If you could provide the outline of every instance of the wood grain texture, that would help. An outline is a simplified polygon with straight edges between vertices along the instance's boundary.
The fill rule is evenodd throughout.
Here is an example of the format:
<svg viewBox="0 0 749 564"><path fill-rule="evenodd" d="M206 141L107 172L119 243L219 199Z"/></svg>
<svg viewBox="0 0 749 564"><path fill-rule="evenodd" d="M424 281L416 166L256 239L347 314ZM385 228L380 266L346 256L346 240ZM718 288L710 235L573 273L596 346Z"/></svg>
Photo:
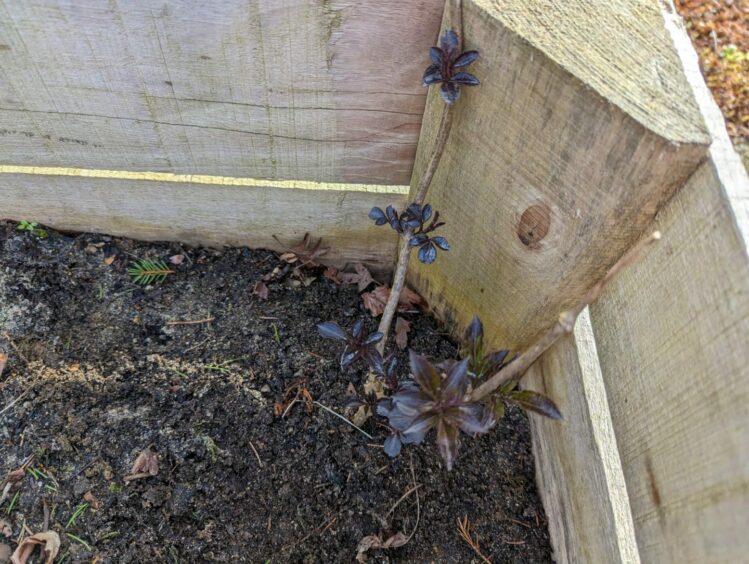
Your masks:
<svg viewBox="0 0 749 564"><path fill-rule="evenodd" d="M579 317L573 334L562 338L530 368L522 386L543 393L553 398L564 416L564 421L553 421L534 415L530 415L538 485L547 515L555 560L558 564L587 562L592 563L638 563L639 559L628 499L601 374L589 316L586 309Z"/></svg>
<svg viewBox="0 0 749 564"><path fill-rule="evenodd" d="M483 52L473 69L483 85L465 89L457 105L453 131L427 200L444 213L444 233L453 248L433 265L413 267L410 279L440 315L460 331L475 313L481 316L489 332L511 348L527 346L541 331L555 322L559 312L576 302L637 239L662 206L703 160L709 139L699 118L690 113L690 89L672 61L674 55L660 16L629 23L629 1L599 2L592 11L589 2L491 2L484 0L463 1L465 47ZM613 22L607 28L612 44L638 53L625 55L629 62L621 68L612 65L610 47L591 53L582 46L576 55L563 39L568 30L574 37L599 37L598 25L604 20ZM667 81L642 87L641 100L630 94L614 96L610 91L628 86L622 75L640 68L646 61L669 72ZM435 91L429 96L411 189L428 159L442 105ZM557 43L546 43L525 29L550 22L558 14ZM685 109L677 119L672 104L675 97L683 98ZM641 26L636 43L628 44L631 25ZM595 70L583 73L587 64ZM573 66L573 55L581 59ZM645 2L636 3L644 11Z"/></svg>
<svg viewBox="0 0 749 564"><path fill-rule="evenodd" d="M220 2L166 0L158 3L136 0L106 2L53 0L26 2L1 0L0 15L0 162L7 164L145 170L266 178L295 178L332 182L407 184L411 174L425 98L420 78L439 27L443 0L224 0Z"/></svg>
<svg viewBox="0 0 749 564"><path fill-rule="evenodd" d="M667 19L714 140L709 159L658 216L654 226L663 232L663 241L638 265L612 285L597 304L591 308L591 316L642 559L648 562L744 562L749 549L749 326L749 179L730 143L721 116L701 78L695 53L676 19Z"/></svg>
<svg viewBox="0 0 749 564"><path fill-rule="evenodd" d="M285 250L272 236L277 236L284 245L292 246L300 241L306 232L323 239L323 245L331 248L323 262L341 267L347 263L362 262L376 272L391 270L397 242L395 232L377 227L365 219L372 206L384 206L392 202L402 205L406 202L406 194L377 191L329 189L322 190L253 186L209 185L205 184L74 176L44 176L0 173L0 219L29 220L64 230L96 232L128 236L144 240L167 240L210 246L230 245Z"/></svg>

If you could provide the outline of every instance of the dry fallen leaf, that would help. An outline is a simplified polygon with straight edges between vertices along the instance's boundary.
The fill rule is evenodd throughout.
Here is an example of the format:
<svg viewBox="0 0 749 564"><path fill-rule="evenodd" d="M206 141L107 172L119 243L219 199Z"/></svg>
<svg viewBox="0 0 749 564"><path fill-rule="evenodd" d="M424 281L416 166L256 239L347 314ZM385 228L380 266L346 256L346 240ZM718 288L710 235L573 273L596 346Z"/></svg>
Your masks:
<svg viewBox="0 0 749 564"><path fill-rule="evenodd" d="M255 285L253 290L253 294L257 295L260 300L267 300L269 297L269 289L265 283L261 280L255 283Z"/></svg>
<svg viewBox="0 0 749 564"><path fill-rule="evenodd" d="M20 467L13 470L8 473L2 483L2 492L0 495L0 504L2 504L12 490L20 488L20 483L26 475L26 469L33 463L34 455L30 455L23 463Z"/></svg>
<svg viewBox="0 0 749 564"><path fill-rule="evenodd" d="M60 539L58 534L53 531L47 531L24 538L19 544L11 557L12 564L25 564L32 554L37 546L40 546L45 554L45 564L52 564L59 551L60 545Z"/></svg>
<svg viewBox="0 0 749 564"><path fill-rule="evenodd" d="M372 291L361 295L364 305L375 318L382 314L390 294L390 288L386 286L379 286ZM399 297L399 302L398 311L412 311L416 306L420 306L425 303L423 298L408 288L404 287Z"/></svg>
<svg viewBox="0 0 749 564"><path fill-rule="evenodd" d="M323 271L323 277L337 284L341 284L342 282L339 276L339 271L335 267L329 266Z"/></svg>
<svg viewBox="0 0 749 564"><path fill-rule="evenodd" d="M12 528L9 522L3 519L0 519L0 535L7 537L10 537L12 534Z"/></svg>
<svg viewBox="0 0 749 564"><path fill-rule="evenodd" d="M311 243L310 233L306 233L302 241L293 247L289 248L287 252L280 255L280 260L292 264L298 262L303 266L313 268L322 265L316 260L328 252L330 248L321 248L321 237L314 246Z"/></svg>
<svg viewBox="0 0 749 564"><path fill-rule="evenodd" d="M0 376L1 376L4 370L7 363L8 358L7 354L0 352Z"/></svg>
<svg viewBox="0 0 749 564"><path fill-rule="evenodd" d="M183 263L185 259L185 255L183 254L177 254L169 257L169 261L173 264L175 265L179 265Z"/></svg>
<svg viewBox="0 0 749 564"><path fill-rule="evenodd" d="M297 266L292 272L292 276L299 280L297 281L305 287L307 287L318 278L315 276L306 276Z"/></svg>
<svg viewBox="0 0 749 564"><path fill-rule="evenodd" d="M104 264L108 266L112 265L116 258L116 255L112 255L110 256L105 258L104 260Z"/></svg>
<svg viewBox="0 0 749 564"><path fill-rule="evenodd" d="M83 498L89 505L93 511L97 511L102 507L102 502L94 496L90 490L85 493Z"/></svg>
<svg viewBox="0 0 749 564"><path fill-rule="evenodd" d="M404 350L407 346L408 340L408 333L410 330L410 323L402 317L397 317L395 328L395 340L397 345L400 350Z"/></svg>
<svg viewBox="0 0 749 564"><path fill-rule="evenodd" d="M367 268L362 263L357 263L355 266L356 273L349 273L343 272L338 274L340 281L345 284L357 284L359 293L363 291L371 284L375 282Z"/></svg>
<svg viewBox="0 0 749 564"><path fill-rule="evenodd" d="M372 535L362 538L357 547L357 552L356 561L362 563L366 562L366 558L365 553L372 549L380 549L397 548L405 545L410 539L400 531L383 541L379 535Z"/></svg>
<svg viewBox="0 0 749 564"><path fill-rule="evenodd" d="M10 546L6 544L0 543L0 564L4 564L9 563L12 554L12 550Z"/></svg>
<svg viewBox="0 0 749 564"><path fill-rule="evenodd" d="M131 473L124 477L125 482L157 475L159 471L159 464L158 455L154 450L153 445L150 445L142 451L136 459L131 469Z"/></svg>

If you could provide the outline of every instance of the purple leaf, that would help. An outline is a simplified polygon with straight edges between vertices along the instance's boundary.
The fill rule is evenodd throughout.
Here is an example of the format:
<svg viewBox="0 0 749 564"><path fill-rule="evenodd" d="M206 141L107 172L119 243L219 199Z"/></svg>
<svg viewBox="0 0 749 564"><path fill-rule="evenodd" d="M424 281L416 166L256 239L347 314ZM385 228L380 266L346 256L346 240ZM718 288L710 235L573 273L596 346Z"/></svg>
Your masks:
<svg viewBox="0 0 749 564"><path fill-rule="evenodd" d="M440 42L441 46L443 52L448 52L457 49L459 44L459 40L457 35L454 30L450 29L445 32L441 38Z"/></svg>
<svg viewBox="0 0 749 564"><path fill-rule="evenodd" d="M469 348L470 354L472 357L476 357L479 351L480 345L483 339L483 324L478 316L474 316L466 331L465 338Z"/></svg>
<svg viewBox="0 0 749 564"><path fill-rule="evenodd" d="M361 356L365 359L372 371L381 376L384 375L384 369L382 356L374 347L368 346L360 352Z"/></svg>
<svg viewBox="0 0 749 564"><path fill-rule="evenodd" d="M423 234L419 234L414 236L409 240L409 246L412 247L420 246L428 240L428 236Z"/></svg>
<svg viewBox="0 0 749 564"><path fill-rule="evenodd" d="M392 398L393 406L406 416L414 417L420 414L423 409L429 408L433 405L432 397L417 387L413 389L406 389L398 392Z"/></svg>
<svg viewBox="0 0 749 564"><path fill-rule="evenodd" d="M435 415L421 415L414 420L410 426L402 431L404 435L424 434L427 432L438 423L438 419Z"/></svg>
<svg viewBox="0 0 749 564"><path fill-rule="evenodd" d="M458 429L449 425L444 421L440 421L437 430L437 445L442 458L448 471L452 470L459 448L459 440Z"/></svg>
<svg viewBox="0 0 749 564"><path fill-rule="evenodd" d="M467 372L469 358L466 358L461 361L453 365L442 385L442 398L446 400L461 399L465 393L469 382Z"/></svg>
<svg viewBox="0 0 749 564"><path fill-rule="evenodd" d="M436 398L440 387L441 381L440 377L432 364L423 356L419 355L412 350L409 350L409 354L410 366L414 380L419 386L421 390L428 394L431 398Z"/></svg>
<svg viewBox="0 0 749 564"><path fill-rule="evenodd" d="M539 393L527 390L514 392L509 396L525 409L555 420L560 420L563 418L558 408L551 399Z"/></svg>
<svg viewBox="0 0 749 564"><path fill-rule="evenodd" d="M399 437L393 434L386 439L384 443L384 451L389 457L393 458L397 456L401 450L401 441Z"/></svg>
<svg viewBox="0 0 749 564"><path fill-rule="evenodd" d="M427 264L432 264L436 259L437 254L436 249L429 241L420 248L418 254L418 258L422 263Z"/></svg>
<svg viewBox="0 0 749 564"><path fill-rule="evenodd" d="M377 404L376 411L377 414L384 417L388 417L393 408L391 400L387 399L381 401Z"/></svg>
<svg viewBox="0 0 749 564"><path fill-rule="evenodd" d="M422 86L430 86L430 85L442 82L443 78L442 74L440 69L433 66L429 66L426 70L423 76L422 81Z"/></svg>
<svg viewBox="0 0 749 564"><path fill-rule="evenodd" d="M436 236L431 239L431 240L436 246L443 250L448 251L450 250L449 244L445 238L441 236Z"/></svg>
<svg viewBox="0 0 749 564"><path fill-rule="evenodd" d="M379 332L376 332L371 334L364 340L364 344L366 345L375 344L381 341L383 337L383 333Z"/></svg>
<svg viewBox="0 0 749 564"><path fill-rule="evenodd" d="M376 225L380 226L388 222L387 218L385 214L381 208L377 207L373 207L371 211L369 212L368 217L373 220L374 220Z"/></svg>
<svg viewBox="0 0 749 564"><path fill-rule="evenodd" d="M477 404L467 404L459 408L459 414L456 418L456 421L462 431L468 434L483 434L489 431L494 426L495 421L490 412L485 411L481 405Z"/></svg>
<svg viewBox="0 0 749 564"><path fill-rule="evenodd" d="M404 444L420 444L424 439L426 435L426 431L421 432L413 432L406 434L401 435L401 442Z"/></svg>
<svg viewBox="0 0 749 564"><path fill-rule="evenodd" d="M333 322L326 322L317 325L318 332L323 338L332 339L343 341L347 341L348 337L346 333L337 323Z"/></svg>
<svg viewBox="0 0 749 564"><path fill-rule="evenodd" d="M459 72L452 76L450 79L451 82L470 86L475 86L480 84L480 81L473 75L469 73L465 72Z"/></svg>
<svg viewBox="0 0 749 564"><path fill-rule="evenodd" d="M463 53L458 56L453 63L453 68L464 67L474 62L479 56L479 52L474 50L470 50Z"/></svg>
<svg viewBox="0 0 749 564"><path fill-rule="evenodd" d="M488 355L486 359L487 370L492 373L497 371L502 368L508 355L510 351L508 350L499 350L501 351L496 351Z"/></svg>
<svg viewBox="0 0 749 564"><path fill-rule="evenodd" d="M363 337L364 333L364 319L358 319L352 327L351 332L352 335L355 340L359 340Z"/></svg>
<svg viewBox="0 0 749 564"><path fill-rule="evenodd" d="M354 362L359 356L359 351L357 350L350 351L346 350L342 355L340 361L340 366L343 371Z"/></svg>
<svg viewBox="0 0 749 564"><path fill-rule="evenodd" d="M429 55L433 65L437 66L441 66L443 61L443 54L441 49L437 47L431 47L429 50Z"/></svg>

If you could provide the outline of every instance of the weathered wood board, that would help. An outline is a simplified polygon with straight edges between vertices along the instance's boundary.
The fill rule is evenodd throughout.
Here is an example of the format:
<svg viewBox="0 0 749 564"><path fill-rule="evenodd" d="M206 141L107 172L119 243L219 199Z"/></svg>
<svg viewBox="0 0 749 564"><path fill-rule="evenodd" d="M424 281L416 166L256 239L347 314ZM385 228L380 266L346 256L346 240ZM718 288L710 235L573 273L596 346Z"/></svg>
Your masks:
<svg viewBox="0 0 749 564"><path fill-rule="evenodd" d="M409 184L426 94L420 82L427 50L437 35L443 0L316 0L223 0L219 2L165 0L157 3L140 0L114 2L46 0L31 2L1 0L0 5L0 164L79 167L360 183Z"/></svg>
<svg viewBox="0 0 749 564"><path fill-rule="evenodd" d="M452 133L427 199L444 214L444 233L453 249L432 265L414 267L411 279L439 314L459 328L480 313L489 331L507 347L522 347L555 321L559 312L577 300L641 234L657 212L704 159L708 138L656 3L648 0L597 2L592 6L589 1L463 0L463 21L467 48L483 52L472 69L483 85L465 89L457 106ZM418 178L428 158L443 103L434 91L429 98L413 179Z"/></svg>
<svg viewBox="0 0 749 564"><path fill-rule="evenodd" d="M523 382L523 388L536 390L554 399L565 417L563 421L552 421L536 415L530 415L536 466L537 483L545 506L556 564L597 563L637 564L639 559L629 503L599 364L588 311L584 310L578 321L573 334L562 339L530 368Z"/></svg>
<svg viewBox="0 0 749 564"><path fill-rule="evenodd" d="M689 39L676 21L668 20L714 140L709 159L658 216L654 226L663 232L663 241L610 288L590 312L632 511L641 558L647 562L745 562L749 548L749 299L749 179L726 134L723 118L704 84Z"/></svg>
<svg viewBox="0 0 749 564"><path fill-rule="evenodd" d="M184 178L168 174L124 175L117 171L68 171L70 176L55 175L0 173L0 218L32 220L64 230L98 232L129 236L145 240L171 240L194 244L219 246L226 245L258 247L281 251L299 242L306 232L323 239L323 246L331 247L323 262L338 266L359 261L377 271L390 268L394 260L396 237L392 230L379 229L366 219L371 206L384 206L392 202L403 206L407 197L407 187L360 185L320 185L308 182L279 182L213 177Z"/></svg>

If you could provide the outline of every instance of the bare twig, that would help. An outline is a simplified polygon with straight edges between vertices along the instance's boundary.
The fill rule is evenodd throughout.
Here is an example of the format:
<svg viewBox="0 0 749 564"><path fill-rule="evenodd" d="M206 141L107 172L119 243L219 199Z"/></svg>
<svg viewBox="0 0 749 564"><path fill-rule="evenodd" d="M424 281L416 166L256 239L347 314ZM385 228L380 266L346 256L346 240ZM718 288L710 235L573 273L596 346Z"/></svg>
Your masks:
<svg viewBox="0 0 749 564"><path fill-rule="evenodd" d="M47 531L49 526L50 514L50 510L46 499L43 499L43 523L42 530Z"/></svg>
<svg viewBox="0 0 749 564"><path fill-rule="evenodd" d="M653 243L661 239L661 233L656 231L630 249L607 273L600 281L587 292L577 306L560 314L558 321L521 355L514 361L492 376L470 394L470 401L475 402L480 400L491 394L504 384L510 381L519 379L533 363L563 335L572 332L577 318L582 311L599 297L607 285L625 268L638 260L645 250Z"/></svg>
<svg viewBox="0 0 749 564"><path fill-rule="evenodd" d="M20 395L1 410L0 411L0 416L1 416L7 411L10 409L17 403L26 396L29 392L29 390L26 390Z"/></svg>
<svg viewBox="0 0 749 564"><path fill-rule="evenodd" d="M2 336L6 339L16 353L19 357L24 363L24 364L29 365L29 361L23 354L20 349L16 344L11 337L8 332L3 332Z"/></svg>
<svg viewBox="0 0 749 564"><path fill-rule="evenodd" d="M410 541L413 537L415 533L418 528L420 517L420 501L419 496L413 463L413 457L411 454L410 459L410 467L412 479L414 485L412 489L415 493L416 497L417 511L416 522L413 529L407 538L406 543Z"/></svg>
<svg viewBox="0 0 749 564"><path fill-rule="evenodd" d="M357 430L369 439L374 440L372 436L345 417L341 415L333 410L325 406L317 401L312 402L319 407L340 419L345 422L350 426Z"/></svg>
<svg viewBox="0 0 749 564"><path fill-rule="evenodd" d="M250 446L261 468L263 467L263 464L261 459L252 441L249 441Z"/></svg>
<svg viewBox="0 0 749 564"><path fill-rule="evenodd" d="M421 205L424 201L434 175L438 167L450 134L453 121L453 115L452 106L445 104L440 121L436 142L429 160L425 169L419 181L414 202Z"/></svg>
<svg viewBox="0 0 749 564"><path fill-rule="evenodd" d="M458 518L457 523L458 531L461 537L473 550L482 560L486 564L492 564L492 562L481 552L478 535L476 535L474 540L471 530L471 525L466 514L463 519Z"/></svg>
<svg viewBox="0 0 749 564"><path fill-rule="evenodd" d="M285 418L290 411L294 404L298 402L299 400L298 398L294 398L288 405L284 411L281 417Z"/></svg>
<svg viewBox="0 0 749 564"><path fill-rule="evenodd" d="M395 503L385 515L385 519L387 519L401 503L419 488L422 487L422 484L416 484L408 489Z"/></svg>
<svg viewBox="0 0 749 564"><path fill-rule="evenodd" d="M137 473L129 474L122 479L126 482L152 477L153 476L151 473L145 472L139 472L141 473Z"/></svg>
<svg viewBox="0 0 749 564"><path fill-rule="evenodd" d="M393 279L393 285L390 293L379 324L378 331L382 333L383 337L377 345L377 350L384 355L384 350L393 318L398 308L399 297L405 284L407 270L410 257L411 249L409 245L410 236L410 232L403 234L399 248L398 255L398 259Z"/></svg>
<svg viewBox="0 0 749 564"><path fill-rule="evenodd" d="M412 234L410 230L406 230L401 236L401 242L398 252L398 257L394 274L391 291L377 330L383 334L383 338L377 345L377 350L383 355L394 314L397 309L400 295L405 284L411 250L409 243ZM444 104L435 143L427 165L420 178L417 187L414 202L420 205L424 203L429 187L438 168L450 135L453 122L453 105ZM458 35L458 39L462 44L462 6L460 0L453 0L450 6L452 25Z"/></svg>
<svg viewBox="0 0 749 564"><path fill-rule="evenodd" d="M331 519L326 521L321 525L309 533L303 538L294 545L298 545L297 546L302 544L310 538L315 535L321 535L333 525L337 520L337 515ZM289 546L284 547L283 549L290 548L290 544Z"/></svg>
<svg viewBox="0 0 749 564"><path fill-rule="evenodd" d="M165 324L169 326L182 325L191 325L198 324L209 323L215 320L215 317L208 318L196 320L184 320L170 321Z"/></svg>

